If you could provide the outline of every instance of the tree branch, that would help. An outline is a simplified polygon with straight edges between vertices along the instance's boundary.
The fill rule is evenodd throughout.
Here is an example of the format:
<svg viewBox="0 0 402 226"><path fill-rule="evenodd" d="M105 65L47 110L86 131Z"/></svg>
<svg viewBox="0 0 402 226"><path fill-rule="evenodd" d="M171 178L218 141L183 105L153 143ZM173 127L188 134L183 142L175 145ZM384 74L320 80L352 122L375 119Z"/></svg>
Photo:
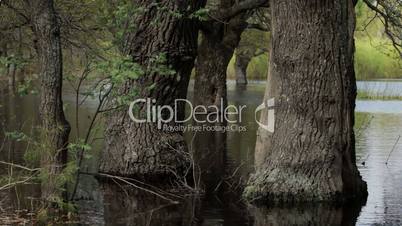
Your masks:
<svg viewBox="0 0 402 226"><path fill-rule="evenodd" d="M267 7L269 3L269 0L243 0L245 1L241 1L236 4L235 4L229 8L225 9L220 9L213 13L213 18L215 18L219 20L226 20L234 17L246 11L260 7Z"/></svg>
<svg viewBox="0 0 402 226"><path fill-rule="evenodd" d="M16 24L3 27L0 28L1 31L7 31L16 29L21 28L29 24L28 21L26 21L20 24Z"/></svg>
<svg viewBox="0 0 402 226"><path fill-rule="evenodd" d="M364 3L380 17L380 21L384 24L385 33L391 41L394 48L399 54L402 59L402 39L398 33L402 33L402 28L401 15L398 11L398 5L394 6L395 5L387 5L388 3L378 0L374 6L370 0L363 0ZM402 7L402 3L395 3L400 5L399 6Z"/></svg>
<svg viewBox="0 0 402 226"><path fill-rule="evenodd" d="M7 1L4 0L0 2L2 3L1 5L0 3L0 7L3 3L6 7L12 10L18 15L24 18L26 23L29 23L30 22L30 18L25 14L24 13L23 11L15 7Z"/></svg>

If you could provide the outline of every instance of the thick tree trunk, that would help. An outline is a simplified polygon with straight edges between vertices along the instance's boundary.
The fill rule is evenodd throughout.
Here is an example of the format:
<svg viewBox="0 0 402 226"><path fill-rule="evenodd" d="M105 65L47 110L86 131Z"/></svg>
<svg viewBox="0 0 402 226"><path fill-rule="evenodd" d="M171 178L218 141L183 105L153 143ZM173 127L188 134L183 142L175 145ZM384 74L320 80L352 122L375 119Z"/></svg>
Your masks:
<svg viewBox="0 0 402 226"><path fill-rule="evenodd" d="M245 196L248 200L268 202L317 201L344 201L348 199L363 198L367 196L366 184L362 179L356 167L355 152L355 141L353 128L356 91L355 74L353 65L354 57L354 40L353 36L355 23L354 6L352 0L328 0L296 1L274 0L271 2L272 24L272 46L269 76L265 100L274 98L274 131L270 132L260 128L258 133L255 157L256 173L251 178L245 192ZM261 122L267 124L267 110L261 112Z"/></svg>
<svg viewBox="0 0 402 226"><path fill-rule="evenodd" d="M252 58L252 56L248 55L243 55L239 53L236 53L235 65L236 83L238 85L247 85L248 81L247 80L247 69L248 65Z"/></svg>
<svg viewBox="0 0 402 226"><path fill-rule="evenodd" d="M57 176L62 170L65 165L67 158L66 146L68 141L70 127L66 119L63 111L62 92L62 56L60 38L60 28L54 7L53 0L37 0L33 7L33 30L38 42L38 52L40 69L41 91L41 100L39 108L40 116L41 120L43 149L41 153L41 160L42 166L48 174L47 180L43 182L42 189L42 197L53 202L55 197L60 197L61 193L61 188L56 185Z"/></svg>
<svg viewBox="0 0 402 226"><path fill-rule="evenodd" d="M230 60L240 40L240 37L247 25L245 14L241 14L229 20L227 24L223 24L222 22L211 22L202 29L202 40L199 48L196 67L195 70L194 101L195 105L213 106L213 105L218 107L222 104L226 105L227 99L226 88L227 68Z"/></svg>
<svg viewBox="0 0 402 226"><path fill-rule="evenodd" d="M165 105L173 106L176 99L186 97L190 74L193 67L197 49L198 29L194 20L189 19L189 14L203 5L203 1L161 1L157 6L150 1L135 1L138 5L145 8L144 12L131 22L136 25L135 31L128 33L123 51L125 55L130 55L134 61L144 68L152 67L152 59L163 53L168 61L163 66L170 66L176 73L168 75L158 71L147 71L137 79L127 81L119 90L119 95L126 95L134 90L138 94L132 99L147 98L155 99L158 106ZM179 131L172 132L157 128L156 123L149 122L141 123L135 123L128 116L128 109L125 108L112 113L109 118L105 136L106 145L100 167L100 171L108 173L128 176L149 175L155 176L173 173L179 174L183 168L189 165L188 160L183 158L187 149L183 134ZM180 106L178 110L179 119L184 116L184 106ZM139 115L145 115L147 109L145 105L139 108ZM171 13L178 12L183 15L179 17ZM169 125L175 126L179 123L173 122ZM154 23L162 18L164 22Z"/></svg>

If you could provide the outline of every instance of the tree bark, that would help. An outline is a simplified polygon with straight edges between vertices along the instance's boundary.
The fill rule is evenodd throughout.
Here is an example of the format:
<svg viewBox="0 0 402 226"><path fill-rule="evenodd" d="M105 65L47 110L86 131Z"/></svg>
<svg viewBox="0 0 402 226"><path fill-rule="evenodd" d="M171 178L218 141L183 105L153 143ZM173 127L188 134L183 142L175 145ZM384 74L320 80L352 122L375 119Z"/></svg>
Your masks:
<svg viewBox="0 0 402 226"><path fill-rule="evenodd" d="M344 201L350 199L364 199L367 195L366 183L362 179L357 169L355 156L354 115L356 88L354 65L354 40L353 36L355 24L354 6L352 0L328 0L296 1L275 0L271 2L272 24L272 46L270 66L265 100L275 98L274 129L272 133L259 127L255 156L256 172L251 178L244 194L247 199L257 202L329 201ZM267 124L267 110L261 112L261 122Z"/></svg>
<svg viewBox="0 0 402 226"><path fill-rule="evenodd" d="M234 51L238 44L242 33L246 28L247 25L245 12L231 19L225 25L220 21L210 21L202 30L202 40L199 48L196 66L195 69L194 100L195 105L214 106L218 107L223 103L226 107L227 101L226 86L227 68ZM223 8L227 3L222 1Z"/></svg>
<svg viewBox="0 0 402 226"><path fill-rule="evenodd" d="M168 75L158 72L146 72L137 79L130 79L118 90L119 95L126 95L135 89L137 94L133 100L140 98L148 98L155 99L158 106L165 105L173 106L176 99L186 97L188 84L197 50L198 29L195 20L189 18L189 13L193 12L203 5L203 1L161 1L158 8L150 1L136 1L136 4L145 9L143 13L130 22L136 25L136 30L127 33L123 50L124 55L130 55L134 62L145 68L152 65L152 59L163 53L167 60L164 66L170 66L176 73ZM108 119L108 123L106 131L106 144L99 170L111 174L130 176L138 176L145 175L156 176L170 174L178 174L189 165L188 160L183 157L187 151L186 144L182 132L172 132L157 128L156 123L149 122L143 123L135 123L128 116L127 107L112 113ZM180 105L178 112L179 118L184 117L184 105ZM139 115L146 115L146 105L139 108ZM178 12L182 14L179 18L171 13ZM172 127L180 124L172 122ZM162 22L154 23L162 18Z"/></svg>
<svg viewBox="0 0 402 226"><path fill-rule="evenodd" d="M41 91L41 100L39 109L41 124L43 149L41 153L41 161L42 167L47 173L47 180L42 183L42 198L52 201L61 195L61 188L56 185L57 174L60 174L67 160L67 152L66 147L68 140L70 130L70 126L65 117L63 109L62 92L62 82L63 78L62 67L62 52L60 38L60 26L58 22L54 6L53 0L38 0L33 4L32 25L33 31L38 41L38 52L40 69Z"/></svg>

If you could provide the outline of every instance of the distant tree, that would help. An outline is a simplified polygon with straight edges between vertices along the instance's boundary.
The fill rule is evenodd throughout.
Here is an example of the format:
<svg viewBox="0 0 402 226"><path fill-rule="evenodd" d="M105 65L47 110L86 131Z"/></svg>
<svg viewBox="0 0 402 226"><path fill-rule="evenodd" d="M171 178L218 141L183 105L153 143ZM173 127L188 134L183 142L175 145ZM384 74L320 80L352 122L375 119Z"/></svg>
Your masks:
<svg viewBox="0 0 402 226"><path fill-rule="evenodd" d="M67 160L67 146L70 129L70 127L65 117L63 109L62 92L63 73L62 52L60 37L60 25L54 8L54 4L53 0L39 0L32 2L32 13L30 19L33 33L37 41L37 51L40 70L39 74L41 83L41 100L39 109L41 124L41 141L43 144L43 150L41 150L41 166L47 174L46 182L42 184L42 197L47 200L52 201L56 201L61 195L62 190L57 183L58 174L62 172Z"/></svg>
<svg viewBox="0 0 402 226"><path fill-rule="evenodd" d="M241 35L245 29L249 26L248 20L253 13L252 10L266 5L268 1L264 0L248 0L240 1L222 0L218 1L210 0L206 8L208 12L207 16L201 24L201 39L195 68L194 103L197 105L211 106L212 105L218 106L222 103L226 106L226 88L227 68L235 49L239 43Z"/></svg>
<svg viewBox="0 0 402 226"><path fill-rule="evenodd" d="M269 26L262 26L259 24L255 24L255 26L248 26L252 29L249 29L242 33L241 39L236 49L235 54L235 62L234 66L235 70L236 82L237 85L245 85L248 83L247 78L247 69L249 64L254 57L258 57L264 54L268 54L269 45L268 47L266 43L269 43ZM263 75L264 77L267 75Z"/></svg>
<svg viewBox="0 0 402 226"><path fill-rule="evenodd" d="M0 13L2 16L0 20L0 65L3 69L0 74L7 76L9 81L9 85L15 89L19 82L22 82L23 79L22 70L27 60L29 51L25 51L30 48L29 47L31 43L29 34L30 30L28 27L29 23L25 20L21 20L19 14L14 11L16 10L11 10L6 7L0 3Z"/></svg>

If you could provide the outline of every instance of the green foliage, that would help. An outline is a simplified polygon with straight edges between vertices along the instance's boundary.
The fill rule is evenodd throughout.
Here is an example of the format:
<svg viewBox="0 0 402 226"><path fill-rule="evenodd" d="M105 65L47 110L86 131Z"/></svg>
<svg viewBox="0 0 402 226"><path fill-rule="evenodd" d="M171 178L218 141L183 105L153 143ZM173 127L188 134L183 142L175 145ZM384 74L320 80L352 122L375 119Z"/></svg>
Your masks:
<svg viewBox="0 0 402 226"><path fill-rule="evenodd" d="M268 65L268 53L267 51L270 39L270 35L269 32L263 32L259 30L253 29L249 29L242 33L241 40L239 46L236 50L236 53L231 60L228 66L227 74L229 78L235 78L235 66L234 68L236 54L252 58L247 67L247 75L248 79L252 79L256 80L261 79L265 79L267 75Z"/></svg>
<svg viewBox="0 0 402 226"><path fill-rule="evenodd" d="M97 64L97 70L99 74L104 74L108 79L112 87L120 87L126 82L136 80L140 78L141 76L157 74L163 76L169 76L177 74L169 63L165 53L160 53L152 57L151 57L146 65L141 65L135 62L129 57L125 57L118 55L109 59L108 61L102 61ZM138 87L131 87L129 91L124 96L115 88L112 89L111 96L116 98L117 103L120 105L127 105L132 102L133 98L137 97L138 91ZM157 84L148 84L147 87L142 87L151 90L155 88ZM92 92L88 94L93 95Z"/></svg>
<svg viewBox="0 0 402 226"><path fill-rule="evenodd" d="M364 80L378 78L402 78L402 61L398 58L398 54L390 47L386 45L386 41L382 39L357 38L356 41L355 66L356 74L358 80Z"/></svg>
<svg viewBox="0 0 402 226"><path fill-rule="evenodd" d="M358 1L355 7L356 18L362 18L364 13L366 13L367 12L365 3L361 0L359 1Z"/></svg>
<svg viewBox="0 0 402 226"><path fill-rule="evenodd" d="M77 143L69 143L68 148L71 151L75 152L79 150L88 151L90 151L92 147L88 144L83 141L85 140L79 139Z"/></svg>
<svg viewBox="0 0 402 226"><path fill-rule="evenodd" d="M166 17L162 15L167 14L179 19L183 17L184 16L182 12L172 9L164 5L163 3L159 2L154 2L150 4L149 5L147 9L148 10L156 10L152 13L155 13L155 15L157 16L153 18L153 21L151 21L151 25L156 26L157 26L164 21ZM156 14L156 12L157 12L159 13Z"/></svg>
<svg viewBox="0 0 402 226"><path fill-rule="evenodd" d="M21 57L12 55L7 57L1 56L0 57L0 74L1 74L5 73L7 68L11 65L14 65L16 69L20 69L27 65L27 60Z"/></svg>
<svg viewBox="0 0 402 226"><path fill-rule="evenodd" d="M64 191L64 186L69 183L73 183L78 169L77 163L74 161L69 161L63 169L61 173L57 175L56 186L63 189Z"/></svg>
<svg viewBox="0 0 402 226"><path fill-rule="evenodd" d="M242 55L246 55L253 56L258 52L267 52L270 40L270 34L269 32L265 32L255 29L249 29L242 33L241 38L239 45L239 46L236 51Z"/></svg>
<svg viewBox="0 0 402 226"><path fill-rule="evenodd" d="M28 79L21 83L17 84L17 92L19 96L26 96L30 94L34 95L38 94L38 92L35 88L32 83L32 79Z"/></svg>
<svg viewBox="0 0 402 226"><path fill-rule="evenodd" d="M68 148L70 155L70 156L75 157L73 156L78 156L80 152L83 152L84 155L83 155L85 159L89 159L92 158L92 154L91 156L88 152L92 150L92 146L84 141L83 139L78 139L77 143L69 143Z"/></svg>
<svg viewBox="0 0 402 226"><path fill-rule="evenodd" d="M247 70L247 74L251 74L254 75L254 79L257 79L266 78L266 77L268 73L268 64L269 60L268 57L268 53L265 53L261 55L253 58L252 58L248 66Z"/></svg>
<svg viewBox="0 0 402 226"><path fill-rule="evenodd" d="M24 141L28 141L30 138L24 133L16 131L12 131L10 132L5 132L5 134L6 138L17 141L18 142Z"/></svg>
<svg viewBox="0 0 402 226"><path fill-rule="evenodd" d="M103 24L113 37L112 42L115 46L121 46L123 42L125 33L132 31L134 31L136 27L136 23L128 23L132 20L139 14L145 12L145 8L133 5L133 1L125 0L114 2L107 1L103 2L99 7L100 11L97 15L99 16L98 21L99 24Z"/></svg>
<svg viewBox="0 0 402 226"><path fill-rule="evenodd" d="M359 138L369 126L371 122L374 117L375 116L370 113L356 112L355 113L355 120L354 129L356 138Z"/></svg>
<svg viewBox="0 0 402 226"><path fill-rule="evenodd" d="M248 65L247 70L247 78L253 80L265 80L268 72L268 64L269 60L268 57L268 53L264 53L264 54L252 58ZM227 71L228 78L233 79L235 79L236 76L235 71L235 58L236 56L234 55L229 63Z"/></svg>
<svg viewBox="0 0 402 226"><path fill-rule="evenodd" d="M7 69L8 63L8 58L6 57L0 57L0 77L3 74L5 74Z"/></svg>
<svg viewBox="0 0 402 226"><path fill-rule="evenodd" d="M144 75L145 71L142 66L132 61L133 60L129 57L115 56L109 60L100 62L97 65L97 69L98 73L106 75L112 87L119 87L126 82L130 80L138 79L140 76ZM126 95L121 95L117 89L112 88L111 97L116 98L118 105L128 105L132 101L134 96L136 96L137 92L135 87L129 91ZM93 96L95 94L88 93Z"/></svg>
<svg viewBox="0 0 402 226"><path fill-rule="evenodd" d="M402 61L397 53L392 47L390 42L384 33L384 26L379 19L373 19L375 13L371 10L360 0L356 7L357 23L355 35L356 50L355 57L355 64L356 76L358 80L363 80L379 78L402 78ZM243 33L241 41L237 50L242 54L251 55L259 48L268 47L269 39L268 35L264 36L264 32L251 29ZM265 79L267 75L268 61L268 55L263 55L252 59L247 69L247 75L249 79ZM228 78L235 78L234 63L234 57L228 67ZM359 98L369 98L374 95L369 94L360 94ZM392 97L393 100L398 97Z"/></svg>
<svg viewBox="0 0 402 226"><path fill-rule="evenodd" d="M165 53L159 53L161 54L151 57L150 61L147 67L147 73L151 74L155 73L156 74L170 76L168 75L173 75L176 73L169 64Z"/></svg>
<svg viewBox="0 0 402 226"><path fill-rule="evenodd" d="M378 78L402 78L402 61L398 54L392 46L391 43L384 33L384 24L376 17L374 12L370 9L361 1L359 1L356 7L357 22L355 36L356 45L355 62L356 75L358 80L364 80Z"/></svg>
<svg viewBox="0 0 402 226"><path fill-rule="evenodd" d="M50 185L56 192L52 194L52 197L46 198L50 201L55 203L60 209L67 211L74 211L75 207L70 203L65 202L60 195L64 192L68 184L75 182L75 178L78 168L77 162L76 158L70 158L70 161L66 162L61 172L56 174L48 167L54 164L64 164L59 162L55 163L49 162L44 165L48 164L50 165L45 166L41 164L42 167L37 170L31 172L32 181L38 180L41 184L46 186ZM14 140L18 142L25 142L30 144L25 152L24 157L27 167L34 165L38 165L44 157L50 161L59 161L57 156L61 150L53 150L47 141L49 141L42 136L46 134L41 128L38 132L42 134L38 143L35 138L29 136L21 132L15 131L5 133L7 139ZM91 150L91 146L80 139L77 143L70 143L68 146L68 150L73 154L69 156L75 157L78 150L82 150L85 152ZM48 209L45 209L43 213L37 214L40 219L43 214L43 218L46 218ZM12 179L17 181L20 180L19 174L15 173ZM10 183L10 177L8 180L3 183ZM26 171L24 171L25 178L27 175ZM2 184L3 180L0 180L0 184Z"/></svg>
<svg viewBox="0 0 402 226"><path fill-rule="evenodd" d="M207 21L209 19L209 15L210 9L206 8L202 8L196 11L191 14L190 14L189 18L192 19L196 19L200 21Z"/></svg>
<svg viewBox="0 0 402 226"><path fill-rule="evenodd" d="M132 61L133 60L129 57L120 57L118 56L107 61L103 61L99 63L98 63L97 67L98 71L109 76L112 83L117 84L121 84L129 79L136 79L143 74L144 74L144 71L140 65Z"/></svg>

